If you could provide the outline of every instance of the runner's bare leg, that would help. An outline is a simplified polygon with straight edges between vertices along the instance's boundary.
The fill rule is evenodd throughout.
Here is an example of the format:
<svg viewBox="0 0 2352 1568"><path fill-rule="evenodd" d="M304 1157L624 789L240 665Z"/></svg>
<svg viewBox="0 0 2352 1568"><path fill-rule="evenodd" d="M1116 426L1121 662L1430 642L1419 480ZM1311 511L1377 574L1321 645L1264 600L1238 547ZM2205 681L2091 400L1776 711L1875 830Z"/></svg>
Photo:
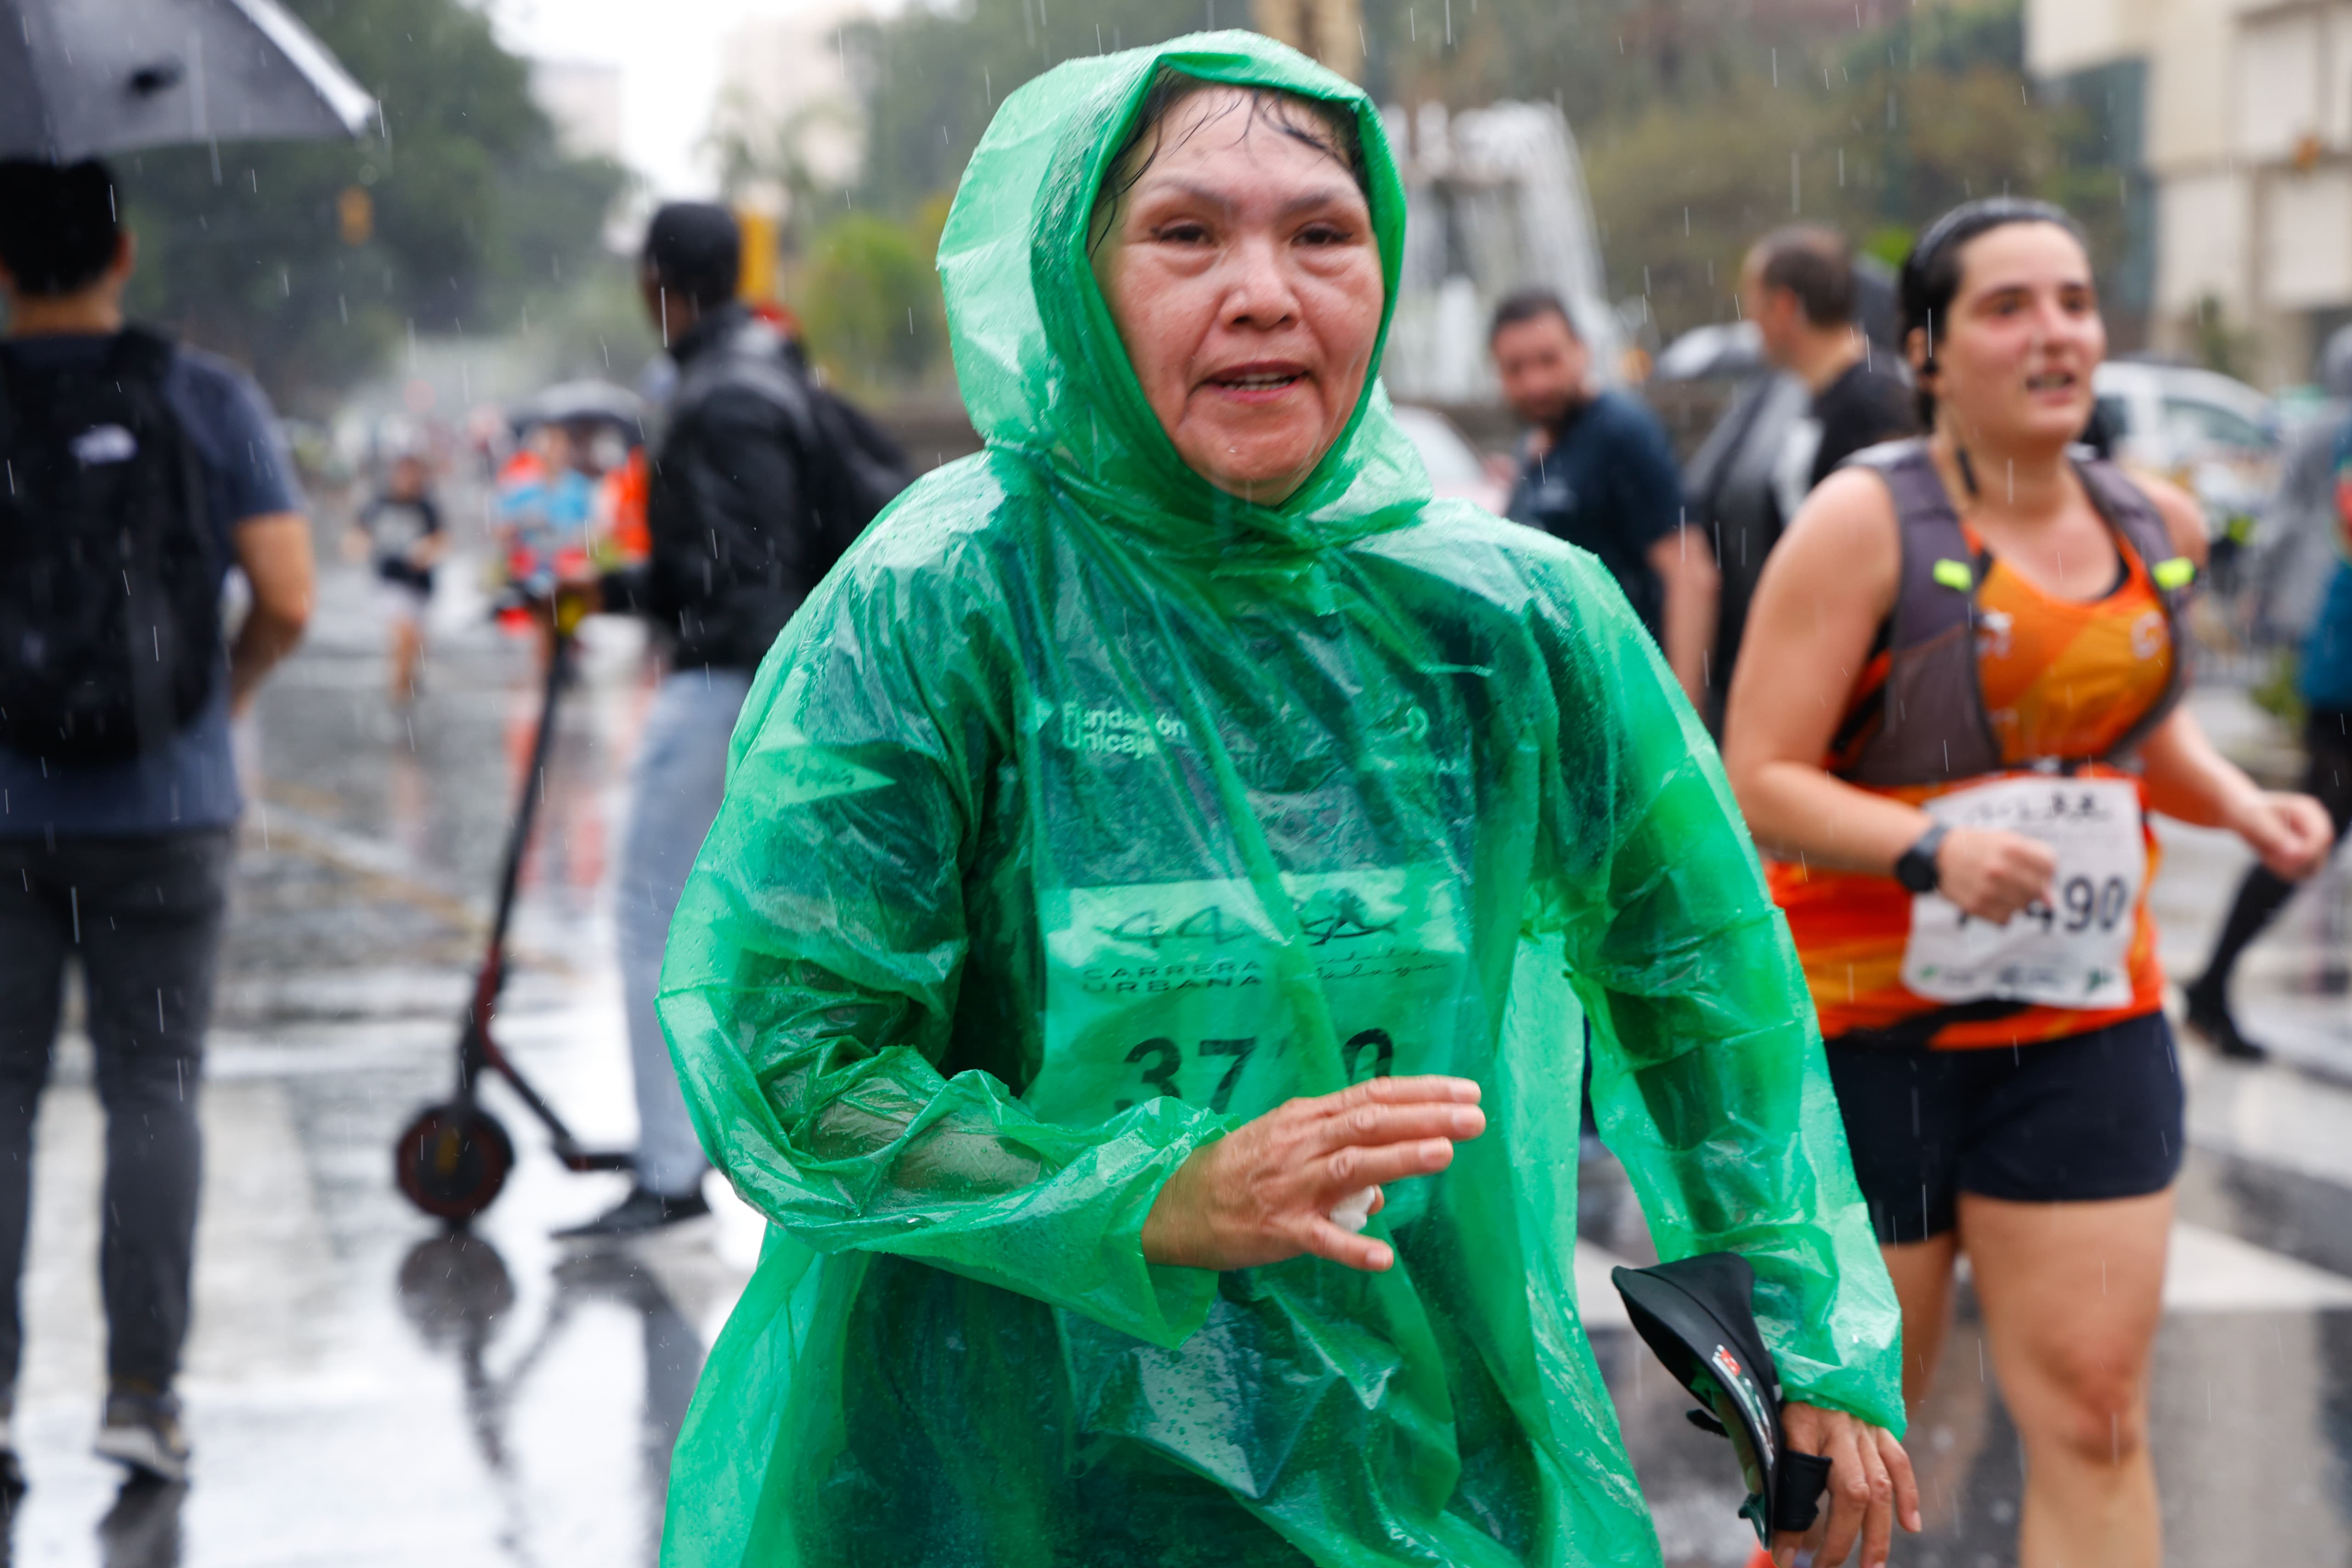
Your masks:
<svg viewBox="0 0 2352 1568"><path fill-rule="evenodd" d="M2148 1362L2158 1321L2174 1199L2168 1192L2101 1203L2022 1204L1963 1193L1960 1201L1960 1237L1971 1258L1993 1368L2027 1452L2027 1477L2019 1558L2021 1568L2156 1568L2161 1561L2161 1520L2147 1438Z"/></svg>

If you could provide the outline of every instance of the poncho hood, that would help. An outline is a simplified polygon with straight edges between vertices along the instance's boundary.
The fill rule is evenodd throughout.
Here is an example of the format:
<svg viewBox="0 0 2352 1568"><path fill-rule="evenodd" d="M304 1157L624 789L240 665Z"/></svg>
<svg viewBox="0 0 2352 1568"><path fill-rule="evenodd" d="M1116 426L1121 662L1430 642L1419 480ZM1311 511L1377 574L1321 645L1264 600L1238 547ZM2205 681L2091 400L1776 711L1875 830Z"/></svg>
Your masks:
<svg viewBox="0 0 2352 1568"><path fill-rule="evenodd" d="M1097 515L1132 526L1171 549L1257 552L1323 548L1409 521L1432 493L1426 473L1378 384L1379 349L1351 421L1306 482L1279 506L1256 505L1219 489L1183 463L1146 401L1089 263L1087 230L1097 195L1151 89L1164 72L1284 92L1333 105L1354 118L1386 289L1380 342L1393 313L1405 222L1404 195L1377 110L1361 90L1291 48L1252 32L1189 35L1160 46L1065 62L1007 98L973 155L949 216L939 256L958 379L971 421L991 448L1024 455Z"/></svg>

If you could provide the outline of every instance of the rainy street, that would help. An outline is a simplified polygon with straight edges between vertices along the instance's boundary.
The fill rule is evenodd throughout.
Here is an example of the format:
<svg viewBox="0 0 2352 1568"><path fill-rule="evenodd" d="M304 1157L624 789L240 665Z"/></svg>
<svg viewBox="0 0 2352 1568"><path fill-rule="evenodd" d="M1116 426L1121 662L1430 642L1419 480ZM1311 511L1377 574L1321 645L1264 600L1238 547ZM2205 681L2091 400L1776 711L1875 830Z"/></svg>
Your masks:
<svg viewBox="0 0 2352 1568"><path fill-rule="evenodd" d="M0 0L0 1568L1266 1568L1278 1563L1696 1568L1831 1567L2352 1568L2352 0Z"/></svg>
<svg viewBox="0 0 2352 1568"><path fill-rule="evenodd" d="M247 818L203 1114L209 1158L185 1396L199 1469L187 1488L131 1486L87 1451L101 1384L93 1275L100 1137L84 1045L70 1037L38 1128L40 1178L26 1294L31 1343L18 1429L34 1484L12 1524L18 1568L562 1564L635 1568L654 1562L667 1450L701 1361L756 1255L761 1224L740 1205L631 1247L569 1253L546 1235L609 1204L623 1178L566 1174L511 1094L488 1091L520 1151L508 1191L470 1235L443 1235L393 1190L389 1143L416 1106L444 1092L509 804L535 714L530 653L485 625L462 563L436 610L425 692L411 726L382 701L380 636L359 569L330 568L312 637L265 694L247 744L259 799ZM2155 1373L2155 1446L2175 1564L2337 1563L2352 1527L2352 1022L2324 940L2347 895L2333 882L2307 896L2248 963L2247 1012L2285 1059L2244 1068L2186 1046L2193 1135ZM583 685L567 696L500 1027L505 1045L589 1142L625 1145L632 1128L612 952L609 880L647 678L633 625L593 623ZM1647 1260L1640 1217L1612 1165L1589 1161L1580 1277L1600 1353L1673 1564L1742 1563L1736 1474L1722 1444L1683 1425L1684 1400L1625 1329L1604 1279L1611 1255ZM1930 1532L1895 1561L1969 1568L2007 1562L2021 1489L2017 1438L1989 1384L1965 1299L1932 1411L1914 1429ZM2173 831L2157 902L2176 968L2194 960L2243 855L2214 835ZM2270 731L2236 693L2215 689L2200 700L2210 726L2258 761Z"/></svg>

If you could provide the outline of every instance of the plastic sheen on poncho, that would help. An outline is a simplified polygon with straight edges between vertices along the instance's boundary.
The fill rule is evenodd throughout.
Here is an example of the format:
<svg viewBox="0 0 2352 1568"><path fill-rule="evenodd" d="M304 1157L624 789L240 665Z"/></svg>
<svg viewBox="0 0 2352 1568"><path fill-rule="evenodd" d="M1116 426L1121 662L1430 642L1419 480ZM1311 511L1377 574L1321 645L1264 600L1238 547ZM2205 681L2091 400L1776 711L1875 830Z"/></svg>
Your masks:
<svg viewBox="0 0 2352 1568"><path fill-rule="evenodd" d="M1461 503L1437 501L1377 390L1299 494L1274 510L1228 498L1184 468L1144 403L1084 253L1092 197L1160 68L1343 104L1360 127L1392 302L1403 230L1402 194L1372 105L1349 84L1259 36L1225 32L1058 66L1004 100L962 181L940 250L960 381L988 451L926 477L881 517L802 609L765 661L733 741L727 795L672 926L659 1006L697 1126L712 1158L772 1225L759 1268L709 1357L674 1458L663 1563L688 1565L1643 1564L1659 1554L1574 1299L1580 1069L1589 1024L1600 1128L1632 1175L1663 1254L1740 1250L1789 1394L1901 1429L1896 1308L1853 1177L1803 981L1708 742L1619 593L1589 555ZM1376 1276L1309 1258L1225 1274L1148 1264L1139 1237L1160 1185L1195 1149L1282 1102L1381 1073L1457 1073L1482 1084L1490 1127L1441 1175L1396 1184L1374 1225L1399 1264Z"/></svg>

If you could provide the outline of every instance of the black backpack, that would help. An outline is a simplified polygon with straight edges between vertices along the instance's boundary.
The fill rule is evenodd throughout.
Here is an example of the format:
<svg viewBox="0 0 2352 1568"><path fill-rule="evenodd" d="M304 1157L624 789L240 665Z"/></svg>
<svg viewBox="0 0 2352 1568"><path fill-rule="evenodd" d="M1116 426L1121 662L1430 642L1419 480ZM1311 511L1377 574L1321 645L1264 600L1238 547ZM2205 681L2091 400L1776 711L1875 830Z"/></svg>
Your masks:
<svg viewBox="0 0 2352 1568"><path fill-rule="evenodd" d="M697 357L682 379L672 401L672 419L684 419L707 394L723 385L752 390L784 410L795 434L803 498L816 526L814 580L822 575L875 517L912 480L911 464L892 438L863 411L816 382L802 366L782 336L766 322L754 319L742 324L717 352Z"/></svg>
<svg viewBox="0 0 2352 1568"><path fill-rule="evenodd" d="M119 334L99 367L39 368L0 352L0 743L23 754L75 762L121 761L159 748L201 710L213 690L221 662L220 595L226 562L204 515L205 487L195 450L165 401L163 384L175 351L167 340L135 327Z"/></svg>

